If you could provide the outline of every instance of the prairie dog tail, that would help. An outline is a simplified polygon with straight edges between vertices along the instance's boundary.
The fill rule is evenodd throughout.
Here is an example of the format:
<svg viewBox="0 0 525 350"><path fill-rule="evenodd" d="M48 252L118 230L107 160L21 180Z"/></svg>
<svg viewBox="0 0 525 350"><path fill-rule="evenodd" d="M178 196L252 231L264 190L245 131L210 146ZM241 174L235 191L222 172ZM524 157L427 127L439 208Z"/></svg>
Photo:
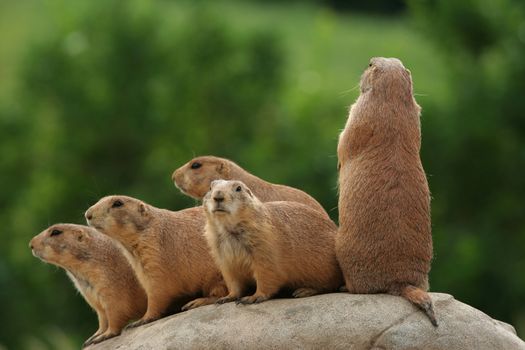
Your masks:
<svg viewBox="0 0 525 350"><path fill-rule="evenodd" d="M424 312L429 319L433 326L438 327L437 321L435 317L432 301L428 293L422 289L416 287L412 285L404 285L389 294L399 295L406 299L419 308Z"/></svg>

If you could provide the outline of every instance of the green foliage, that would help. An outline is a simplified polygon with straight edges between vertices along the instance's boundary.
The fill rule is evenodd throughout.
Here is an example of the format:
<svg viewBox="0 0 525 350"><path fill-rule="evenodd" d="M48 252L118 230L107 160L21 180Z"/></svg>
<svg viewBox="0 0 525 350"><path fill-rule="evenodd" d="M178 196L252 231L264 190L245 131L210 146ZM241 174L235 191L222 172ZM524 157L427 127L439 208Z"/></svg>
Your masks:
<svg viewBox="0 0 525 350"><path fill-rule="evenodd" d="M264 179L305 189L320 201L336 221L336 148L338 132L344 125L348 106L356 96L358 78L371 56L398 56L412 70L418 102L423 106L423 159L432 187L435 257L431 278L432 289L452 295L525 330L525 279L520 277L525 266L522 249L525 245L523 194L525 122L520 111L525 110L524 10L519 3L506 0L497 3L480 0L427 2L415 1L409 5L418 28L411 28L404 17L383 18L339 14L315 5L247 2L186 2L97 0L86 2L54 0L45 3L22 1L0 4L0 72L5 80L0 86L0 221L0 298L7 301L0 314L0 347L36 349L74 349L96 329L96 318L60 269L43 264L30 255L28 239L54 222L84 222L83 211L100 197L114 192L137 197L157 206L175 210L196 204L172 187L170 172L195 155L213 154L230 158Z"/></svg>
<svg viewBox="0 0 525 350"><path fill-rule="evenodd" d="M498 318L508 320L520 327L525 325L525 281L524 277L525 257L523 250L525 239L525 228L523 199L525 195L525 183L522 175L525 171L525 128L523 92L525 88L525 8L522 3L510 0L500 1L469 0L465 1L414 1L411 5L417 22L442 51L448 66L451 97L447 104L431 106L424 114L425 125L424 154L434 196L433 221L437 253L433 269L433 289L451 291L459 298Z"/></svg>
<svg viewBox="0 0 525 350"><path fill-rule="evenodd" d="M279 3L290 3L295 4L299 3L308 4L315 4L332 7L333 8L342 11L354 11L384 14L398 14L406 10L406 3L402 0L376 0L370 1L348 0L264 0L266 1L258 0L253 0L251 1L267 2L269 1Z"/></svg>

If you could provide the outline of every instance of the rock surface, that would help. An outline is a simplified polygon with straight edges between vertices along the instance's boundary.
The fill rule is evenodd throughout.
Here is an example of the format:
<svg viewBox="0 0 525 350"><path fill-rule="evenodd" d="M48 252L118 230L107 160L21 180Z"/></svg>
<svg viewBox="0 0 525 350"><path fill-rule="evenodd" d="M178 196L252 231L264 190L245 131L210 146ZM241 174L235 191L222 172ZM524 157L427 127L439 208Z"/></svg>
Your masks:
<svg viewBox="0 0 525 350"><path fill-rule="evenodd" d="M517 336L512 326L493 319L480 311L458 301L448 294L432 293L439 328L434 328L424 314L400 297L385 295L355 295L338 293L321 295L302 299L277 299L254 305L236 305L232 303L206 306L171 316L138 328L126 331L120 336L89 347L90 350L114 349L126 350L131 349L291 349L353 349L358 350L437 349L500 349L504 350L525 349L525 343Z"/></svg>

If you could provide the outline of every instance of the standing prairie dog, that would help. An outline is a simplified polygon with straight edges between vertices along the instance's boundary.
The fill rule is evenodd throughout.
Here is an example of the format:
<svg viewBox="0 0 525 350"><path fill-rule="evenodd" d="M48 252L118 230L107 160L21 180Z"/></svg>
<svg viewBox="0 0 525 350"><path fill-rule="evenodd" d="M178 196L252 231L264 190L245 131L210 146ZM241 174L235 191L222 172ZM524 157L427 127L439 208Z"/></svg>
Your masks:
<svg viewBox="0 0 525 350"><path fill-rule="evenodd" d="M132 265L147 294L148 304L147 310L143 318L128 327L134 327L151 322L165 316L170 305L178 298L199 295L203 296L184 305L183 310L214 303L219 297L226 296L227 290L219 270L214 264L203 235L205 216L201 207L191 208L175 212L154 207L134 198L123 196L107 196L88 209L85 214L88 224L103 233L113 238L121 244L126 256Z"/></svg>
<svg viewBox="0 0 525 350"><path fill-rule="evenodd" d="M310 195L298 189L288 186L269 183L251 174L233 162L227 159L211 156L202 156L193 159L173 172L172 178L173 182L182 192L196 199L202 199L209 190L211 182L218 179L229 180L238 180L243 182L252 190L254 195L262 202L279 201L289 201L303 203L322 213L325 217L329 217L323 207Z"/></svg>
<svg viewBox="0 0 525 350"><path fill-rule="evenodd" d="M46 262L62 267L90 306L96 311L99 322L99 329L89 338L85 341L84 346L97 343L118 335L129 321L138 319L146 312L147 301L145 292L139 283L129 263L120 250L111 239L91 228L86 226L70 224L56 224L43 231L32 239L29 245L34 256Z"/></svg>
<svg viewBox="0 0 525 350"><path fill-rule="evenodd" d="M337 257L344 275L347 289L351 293L387 293L404 297L424 311L433 325L437 326L431 299L428 293L428 277L432 256L432 243L430 219L430 195L427 181L419 155L421 141L420 124L420 108L413 97L411 74L397 58L372 58L361 79L360 86L361 93L356 102L352 105L346 125L340 136L338 145L339 191L339 217L340 225L336 242Z"/></svg>
<svg viewBox="0 0 525 350"><path fill-rule="evenodd" d="M294 297L304 297L323 292L335 291L341 284L343 279L335 255L335 243L336 225L318 211L299 203L281 201L262 203L242 181L214 180L211 185L211 190L203 199L207 217L205 235L214 258L220 268L230 292L226 297L219 299L218 303L237 300L241 303L249 304L262 302L272 297L283 287L295 289ZM246 292L247 286L256 282L256 294L241 298Z"/></svg>

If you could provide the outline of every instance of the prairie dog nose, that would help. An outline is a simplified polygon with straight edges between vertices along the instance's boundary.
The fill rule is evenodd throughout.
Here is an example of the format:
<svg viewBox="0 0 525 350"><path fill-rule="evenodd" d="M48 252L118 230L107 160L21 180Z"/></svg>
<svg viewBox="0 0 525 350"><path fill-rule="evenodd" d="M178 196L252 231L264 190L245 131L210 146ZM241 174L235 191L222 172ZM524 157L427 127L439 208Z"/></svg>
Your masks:
<svg viewBox="0 0 525 350"><path fill-rule="evenodd" d="M172 182L176 182L177 176L177 170L176 170L172 173L171 180L172 178Z"/></svg>
<svg viewBox="0 0 525 350"><path fill-rule="evenodd" d="M92 213L88 211L88 212L85 213L85 217L87 220L91 220L93 217Z"/></svg>
<svg viewBox="0 0 525 350"><path fill-rule="evenodd" d="M224 201L224 195L222 191L218 191L214 193L213 197L214 201L219 203Z"/></svg>

